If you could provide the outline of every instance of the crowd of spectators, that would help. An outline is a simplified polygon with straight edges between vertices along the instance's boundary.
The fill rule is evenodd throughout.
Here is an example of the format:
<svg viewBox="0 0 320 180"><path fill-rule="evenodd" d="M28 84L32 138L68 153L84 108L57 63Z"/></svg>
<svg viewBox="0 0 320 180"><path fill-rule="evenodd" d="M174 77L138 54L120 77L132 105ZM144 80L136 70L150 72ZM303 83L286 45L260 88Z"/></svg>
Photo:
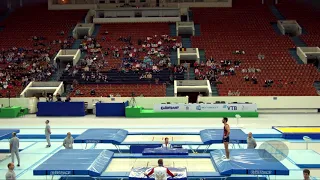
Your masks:
<svg viewBox="0 0 320 180"><path fill-rule="evenodd" d="M92 82L107 82L109 78L99 73L99 71L110 70L114 70L120 73L126 73L133 72L138 74L141 79L153 79L152 73L158 73L165 69L172 70L173 73L182 73L186 70L181 66L171 64L170 56L170 52L182 46L180 42L176 39L167 35L156 35L149 37L139 38L135 43L130 36L126 37L121 36L115 40L123 46L117 46L113 44L109 44L105 47L102 47L96 39L91 37L86 36L80 45L81 51L86 53L86 57L80 60L79 66L75 66L72 68L65 69L69 74L74 76L79 72L97 71L89 76L82 73L82 80ZM118 65L114 65L110 68L109 59L118 59L119 61ZM102 41L110 41L107 30L101 40ZM155 81L159 81L159 79L155 79Z"/></svg>

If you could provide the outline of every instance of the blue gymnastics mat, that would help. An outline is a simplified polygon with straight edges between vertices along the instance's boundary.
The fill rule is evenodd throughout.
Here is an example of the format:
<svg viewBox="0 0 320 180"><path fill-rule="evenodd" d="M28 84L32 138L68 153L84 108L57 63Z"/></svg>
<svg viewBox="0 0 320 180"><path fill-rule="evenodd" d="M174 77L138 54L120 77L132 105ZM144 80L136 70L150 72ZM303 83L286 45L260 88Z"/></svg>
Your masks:
<svg viewBox="0 0 320 180"><path fill-rule="evenodd" d="M225 161L223 157L225 154L224 150L219 150L211 151L210 154L214 164L221 175L229 176L233 174L237 174L239 175L243 174L254 175L289 175L289 170L280 162L276 159L269 153L265 150L257 149L232 149L230 152L231 159L229 161Z"/></svg>
<svg viewBox="0 0 320 180"><path fill-rule="evenodd" d="M87 150L73 149L65 149L59 151L40 165L35 169L33 171L33 175L39 176L52 175L87 175L95 177L101 175L109 164L112 158L114 153L110 151L106 150L92 149Z"/></svg>
<svg viewBox="0 0 320 180"><path fill-rule="evenodd" d="M223 129L207 129L200 131L200 135L201 139L204 144L212 144L223 143ZM247 135L240 129L231 129L230 132L230 142L246 143L247 141Z"/></svg>
<svg viewBox="0 0 320 180"><path fill-rule="evenodd" d="M21 131L18 129L0 129L0 140L7 139L11 138L12 137L12 133L14 132L18 133Z"/></svg>
<svg viewBox="0 0 320 180"><path fill-rule="evenodd" d="M128 134L128 131L123 129L88 129L80 135L74 139L74 143L110 143L119 145L120 144L124 141Z"/></svg>
<svg viewBox="0 0 320 180"><path fill-rule="evenodd" d="M129 180L137 180L144 179L148 180L155 179L153 174L149 177L145 176L144 173L145 172L149 172L153 169L149 167L139 167L137 168L133 168L130 173L129 176ZM167 179L172 179L187 180L187 169L185 168L167 168L173 173L177 173L177 176L173 177L175 178L172 178L168 175L169 178Z"/></svg>

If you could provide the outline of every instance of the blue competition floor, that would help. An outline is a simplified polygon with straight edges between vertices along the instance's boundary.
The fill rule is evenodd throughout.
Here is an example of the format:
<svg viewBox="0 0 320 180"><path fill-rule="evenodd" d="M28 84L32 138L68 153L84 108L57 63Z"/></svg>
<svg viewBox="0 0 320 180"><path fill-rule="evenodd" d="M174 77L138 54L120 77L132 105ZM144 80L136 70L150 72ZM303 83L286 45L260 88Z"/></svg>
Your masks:
<svg viewBox="0 0 320 180"><path fill-rule="evenodd" d="M288 156L288 158L292 160L298 167L303 168L320 168L320 154L312 150L291 150Z"/></svg>
<svg viewBox="0 0 320 180"><path fill-rule="evenodd" d="M85 129L78 129L72 130L68 129L62 130L55 130L53 133L57 135L57 139L52 140L52 148L45 148L46 144L45 140L42 136L43 129L35 131L28 129L22 129L19 135L21 140L20 147L21 151L20 156L22 160L21 167L16 167L15 173L16 172L18 179L24 180L41 179L46 179L42 176L33 176L33 170L59 151L62 149L62 140L65 136L65 132L72 131L74 136L84 133ZM269 176L278 179L291 179L295 176L296 177L301 174L303 167L314 168L320 168L320 163L316 159L320 159L319 154L310 150L303 150L306 144L300 143L295 144L301 144L301 150L294 150L290 149L289 156L280 162L277 166L279 170L284 167L291 171L289 176ZM248 132L253 132L258 142L258 147L263 141L272 140L275 138L279 139L280 137L278 131L271 129L242 129L243 134L241 138L244 140ZM115 146L111 144L95 144L89 143L86 148L84 144L75 144L73 149L112 149L116 150ZM6 164L10 161L10 157L0 162L0 178L6 173ZM0 143L0 153L5 153L8 146L8 139L3 139ZM232 149L231 150L231 154L236 155L232 162L236 166L240 165L233 161L245 160L249 160L242 156L233 154ZM222 149L223 145L219 143L210 146L210 151L217 149ZM190 146L184 145L183 148L189 149L189 154L192 153L189 148L195 149L199 146L192 145ZM232 148L247 152L243 149L246 145L239 145ZM120 145L120 148L124 150L130 148L127 146ZM138 130L133 132L137 134L142 134ZM190 173L196 177L197 172ZM166 131L161 134L171 134ZM59 179L59 176L54 176L54 179ZM196 134L196 132L192 132L189 134ZM240 172L244 172L243 167ZM221 137L218 133L217 137ZM302 158L301 154L305 154ZM218 167L215 171L219 171ZM259 169L251 169L255 171ZM203 150L203 147L198 148ZM318 170L314 169L315 173ZM37 138L33 139L29 137ZM187 134L186 132L182 134ZM264 139L259 139L260 137Z"/></svg>

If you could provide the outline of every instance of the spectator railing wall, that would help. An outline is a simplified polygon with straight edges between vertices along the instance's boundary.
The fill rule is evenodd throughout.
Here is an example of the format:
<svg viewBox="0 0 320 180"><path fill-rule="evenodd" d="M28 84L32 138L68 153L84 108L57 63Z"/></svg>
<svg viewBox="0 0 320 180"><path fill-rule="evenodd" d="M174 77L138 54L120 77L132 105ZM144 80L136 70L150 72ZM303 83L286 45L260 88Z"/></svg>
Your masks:
<svg viewBox="0 0 320 180"><path fill-rule="evenodd" d="M308 60L308 58L312 58L316 59L318 57L319 59L320 55L320 48L318 47L297 47L296 52L297 54L304 63L307 64Z"/></svg>
<svg viewBox="0 0 320 180"><path fill-rule="evenodd" d="M177 51L178 64L182 63L181 62L181 61L186 60L191 61L189 60L194 61L198 61L196 62L200 63L200 57L198 48L178 48Z"/></svg>
<svg viewBox="0 0 320 180"><path fill-rule="evenodd" d="M212 95L212 91L211 89L210 82L207 80L182 80L184 81L175 80L174 83L174 94L176 98L179 92L204 92L210 96Z"/></svg>
<svg viewBox="0 0 320 180"><path fill-rule="evenodd" d="M234 102L245 102L256 103L258 107L258 111L259 113L263 112L270 113L299 113L318 112L318 109L320 109L320 96L276 96L278 97L270 96L261 96L257 97L251 96L217 96L213 97L199 97L197 101L201 101L205 103L212 103L217 101Z"/></svg>
<svg viewBox="0 0 320 180"><path fill-rule="evenodd" d="M110 23L110 22L114 23L135 22L177 22L181 20L180 15L180 10L177 8L153 8L155 9L147 8L127 8L125 9L118 9L100 10L96 10L95 16L93 20L94 23Z"/></svg>
<svg viewBox="0 0 320 180"><path fill-rule="evenodd" d="M93 33L95 28L93 23L78 23L74 29L73 32L73 37L76 39L80 38L78 37L81 36L85 35L87 36L91 36Z"/></svg>
<svg viewBox="0 0 320 180"><path fill-rule="evenodd" d="M257 104L259 113L263 112L270 113L284 112L289 113L293 113L318 112L318 109L320 109L320 96L280 96L276 97L270 96L261 96L257 97L251 96L218 96L212 97L200 96L197 100L206 103L213 103L217 101L234 102L249 102ZM188 103L188 97L136 97L136 104L145 108L153 108L154 104L165 103L169 102L174 103ZM11 98L11 106L20 106L25 108L29 108L31 113L34 113L37 101L36 98ZM94 99L98 99L95 97L75 97L70 101L79 102L88 102L88 108L93 110ZM124 102L130 100L130 97L118 97L110 98L102 97L104 98L97 98L103 102ZM0 104L3 104L6 108L9 104L8 98L0 98ZM40 98L40 101L44 102L46 98ZM64 100L64 98L61 99Z"/></svg>
<svg viewBox="0 0 320 180"><path fill-rule="evenodd" d="M185 35L187 34L193 36L195 35L195 31L194 22L177 22L176 25L176 31L178 32L175 32L179 35Z"/></svg>
<svg viewBox="0 0 320 180"><path fill-rule="evenodd" d="M63 10L72 9L101 9L118 8L124 5L124 1L120 0L107 0L101 1L86 0L88 1L81 0L67 1L70 3L58 3L54 0L48 0L48 9L51 10L60 10L65 9ZM232 0L178 0L180 1L174 0L164 0L159 2L159 7L187 7L232 7ZM130 5L132 6L143 7L156 7L157 5L157 1L155 0L149 0L143 3L139 0L130 0Z"/></svg>
<svg viewBox="0 0 320 180"><path fill-rule="evenodd" d="M80 49L61 49L57 54L55 58L54 59L54 63L56 66L56 59L59 58L61 62L64 61L72 61L74 66L75 65L76 65L78 61L79 61L81 56L81 52Z"/></svg>
<svg viewBox="0 0 320 180"><path fill-rule="evenodd" d="M49 93L53 93L54 96L58 93L62 94L64 91L63 82L30 82L26 88L24 89L20 95L20 97L24 98L25 97L35 97L35 95L38 95L44 93L42 92Z"/></svg>
<svg viewBox="0 0 320 180"><path fill-rule="evenodd" d="M277 25L282 34L285 35L287 33L293 33L297 36L302 34L302 29L300 25L298 24L296 20L278 20Z"/></svg>

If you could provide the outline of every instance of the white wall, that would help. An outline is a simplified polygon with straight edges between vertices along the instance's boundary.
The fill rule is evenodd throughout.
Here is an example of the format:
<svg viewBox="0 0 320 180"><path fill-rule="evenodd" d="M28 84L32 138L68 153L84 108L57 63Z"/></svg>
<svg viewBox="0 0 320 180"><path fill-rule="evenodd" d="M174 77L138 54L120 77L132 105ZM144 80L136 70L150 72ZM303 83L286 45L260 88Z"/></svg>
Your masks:
<svg viewBox="0 0 320 180"><path fill-rule="evenodd" d="M258 107L258 109L310 109L320 109L320 96L281 96L277 97L267 96L256 97L236 96L220 96L218 97L201 97L200 96L199 101L208 102L223 101L230 102L249 102L256 103Z"/></svg>
<svg viewBox="0 0 320 180"><path fill-rule="evenodd" d="M126 23L143 22L176 22L181 21L180 17L144 17L142 18L94 18L93 22L98 24L101 23Z"/></svg>
<svg viewBox="0 0 320 180"><path fill-rule="evenodd" d="M307 57L300 47L297 47L296 54L297 52L297 54L304 63L305 64L307 64Z"/></svg>
<svg viewBox="0 0 320 180"><path fill-rule="evenodd" d="M299 109L320 109L320 96L282 96L274 98L275 97L269 96L254 97L236 96L207 97L199 96L198 101L206 102L211 102L212 103L216 101L237 102L249 102L256 103L259 111L265 110L286 110L290 109L294 110L299 111ZM141 106L145 108L153 108L154 104L158 104L170 102L173 103L188 103L188 97L136 97L136 105ZM104 97L102 98L93 98L89 97L77 98L73 97L72 100L74 102L88 102L88 108L92 109L94 104L98 101L106 102L120 102L129 101L131 97L115 97L113 101L109 98ZM36 112L37 100L36 98L11 98L11 106L19 106L30 109L32 113ZM7 106L9 105L8 98L0 98L0 104ZM40 102L45 102L45 98L40 98ZM268 112L274 112L270 111Z"/></svg>

